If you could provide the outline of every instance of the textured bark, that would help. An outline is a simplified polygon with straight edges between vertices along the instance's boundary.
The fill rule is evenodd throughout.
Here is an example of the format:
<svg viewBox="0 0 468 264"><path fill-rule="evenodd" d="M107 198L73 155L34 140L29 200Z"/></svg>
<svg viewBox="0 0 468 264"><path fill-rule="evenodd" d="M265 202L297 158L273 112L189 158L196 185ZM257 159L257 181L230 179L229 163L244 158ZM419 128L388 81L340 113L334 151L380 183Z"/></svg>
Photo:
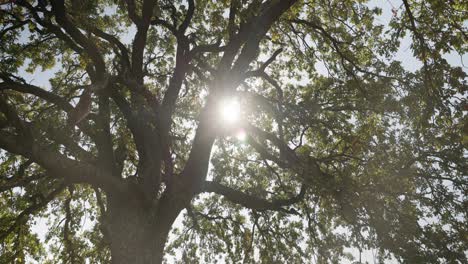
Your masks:
<svg viewBox="0 0 468 264"><path fill-rule="evenodd" d="M164 217L158 217L153 210L143 207L141 201L128 199L128 197L119 198L111 197L108 204L107 227L108 237L110 244L112 263L117 264L157 264L162 263L164 247L173 221L169 222L160 220Z"/></svg>

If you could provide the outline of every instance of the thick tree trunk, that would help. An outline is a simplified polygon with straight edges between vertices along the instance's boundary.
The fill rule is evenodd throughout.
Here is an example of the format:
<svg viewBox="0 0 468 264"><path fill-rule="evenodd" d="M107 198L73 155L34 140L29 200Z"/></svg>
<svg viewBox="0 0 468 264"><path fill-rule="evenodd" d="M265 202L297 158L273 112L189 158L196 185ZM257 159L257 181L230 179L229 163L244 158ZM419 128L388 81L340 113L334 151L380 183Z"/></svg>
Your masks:
<svg viewBox="0 0 468 264"><path fill-rule="evenodd" d="M110 244L111 255L113 264L157 264L162 263L164 247L173 221L162 221L163 216L159 216L155 215L155 211L144 207L143 203L133 199L129 200L109 197L108 210L106 222L108 237Z"/></svg>

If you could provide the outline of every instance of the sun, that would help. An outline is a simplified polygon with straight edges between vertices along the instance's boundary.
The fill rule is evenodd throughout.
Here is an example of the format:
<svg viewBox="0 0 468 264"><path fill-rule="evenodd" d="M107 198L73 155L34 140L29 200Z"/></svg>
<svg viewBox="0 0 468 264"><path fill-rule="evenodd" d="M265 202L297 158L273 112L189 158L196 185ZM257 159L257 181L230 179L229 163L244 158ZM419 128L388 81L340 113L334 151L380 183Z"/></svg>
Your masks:
<svg viewBox="0 0 468 264"><path fill-rule="evenodd" d="M235 138L240 141L245 141L247 138L247 134L245 130L241 126L241 105L237 96L232 98L227 98L220 101L219 108L219 117L223 124L227 126L224 127L229 130L229 134Z"/></svg>
<svg viewBox="0 0 468 264"><path fill-rule="evenodd" d="M228 99L223 101L220 105L220 110L221 118L225 123L232 124L233 124L240 120L241 108L238 98L231 98L233 99Z"/></svg>

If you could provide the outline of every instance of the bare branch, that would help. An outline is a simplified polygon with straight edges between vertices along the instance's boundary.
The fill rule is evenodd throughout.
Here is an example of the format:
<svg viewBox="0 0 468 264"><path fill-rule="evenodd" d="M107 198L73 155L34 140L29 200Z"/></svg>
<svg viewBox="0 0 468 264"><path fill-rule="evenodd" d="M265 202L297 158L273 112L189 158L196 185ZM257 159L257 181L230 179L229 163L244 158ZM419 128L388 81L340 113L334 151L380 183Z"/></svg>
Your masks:
<svg viewBox="0 0 468 264"><path fill-rule="evenodd" d="M422 59L424 66L423 68L424 72L424 79L425 77L427 83L430 84L431 80L431 76L428 72L428 68L427 47L423 36L417 29L416 23L415 22L415 18L412 12L409 4L407 0L403 0L403 3L405 7L406 12L409 18L411 25L411 29L415 35L418 40L422 53Z"/></svg>
<svg viewBox="0 0 468 264"><path fill-rule="evenodd" d="M265 62L264 62L260 68L261 71L265 71L266 68L274 61L275 61L277 57L283 50L281 47L280 49L276 50L270 58Z"/></svg>

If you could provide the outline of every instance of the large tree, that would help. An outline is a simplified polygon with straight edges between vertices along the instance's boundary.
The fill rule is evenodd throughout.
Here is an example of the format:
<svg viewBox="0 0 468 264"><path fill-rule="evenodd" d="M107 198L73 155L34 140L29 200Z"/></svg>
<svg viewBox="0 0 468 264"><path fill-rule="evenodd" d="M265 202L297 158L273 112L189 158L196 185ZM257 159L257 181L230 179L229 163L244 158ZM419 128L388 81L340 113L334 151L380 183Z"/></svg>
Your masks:
<svg viewBox="0 0 468 264"><path fill-rule="evenodd" d="M0 176L0 263L22 263L35 258L41 262L85 263L160 263L172 254L183 263L214 263L221 258L228 263L337 263L372 248L380 261L390 258L409 263L467 263L467 129L466 74L462 68L448 62L446 54L465 54L467 47L466 25L468 2L460 0L433 0L373 1L392 11L391 17L382 16L382 9L361 1L341 0L238 0L226 1L163 0L35 1L17 0L0 4ZM48 217L47 249L33 229L35 220ZM409 47L414 70L401 66L401 50ZM46 82L32 79L43 74L52 77Z"/></svg>

